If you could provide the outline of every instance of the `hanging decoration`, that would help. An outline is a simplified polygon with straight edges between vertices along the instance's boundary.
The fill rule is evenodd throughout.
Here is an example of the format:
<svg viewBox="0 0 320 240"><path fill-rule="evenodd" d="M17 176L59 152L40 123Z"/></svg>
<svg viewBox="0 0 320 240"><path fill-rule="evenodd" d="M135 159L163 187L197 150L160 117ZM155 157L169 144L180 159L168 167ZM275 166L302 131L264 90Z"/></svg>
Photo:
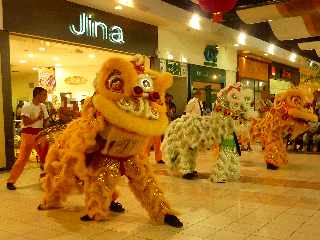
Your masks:
<svg viewBox="0 0 320 240"><path fill-rule="evenodd" d="M71 76L69 77L68 77L65 79L64 80L65 83L71 85L79 85L87 83L88 81L85 77L79 76Z"/></svg>
<svg viewBox="0 0 320 240"><path fill-rule="evenodd" d="M198 0L198 2L200 6L203 10L207 12L212 13L212 21L215 22L221 22L223 19L223 14L230 11L236 6L237 0Z"/></svg>
<svg viewBox="0 0 320 240"><path fill-rule="evenodd" d="M44 88L49 92L47 93L52 93L56 85L55 68L53 67L39 67L38 70L39 86L40 86Z"/></svg>

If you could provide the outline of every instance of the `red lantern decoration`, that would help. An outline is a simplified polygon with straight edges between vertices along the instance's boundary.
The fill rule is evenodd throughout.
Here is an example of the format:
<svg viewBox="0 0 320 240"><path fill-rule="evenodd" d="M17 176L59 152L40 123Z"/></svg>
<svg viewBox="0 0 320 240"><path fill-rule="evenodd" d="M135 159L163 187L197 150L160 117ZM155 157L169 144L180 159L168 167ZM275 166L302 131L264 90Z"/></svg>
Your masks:
<svg viewBox="0 0 320 240"><path fill-rule="evenodd" d="M237 0L198 0L200 7L205 11L209 12L213 14L212 18L214 22L221 22L223 19L223 13L230 11L236 6Z"/></svg>

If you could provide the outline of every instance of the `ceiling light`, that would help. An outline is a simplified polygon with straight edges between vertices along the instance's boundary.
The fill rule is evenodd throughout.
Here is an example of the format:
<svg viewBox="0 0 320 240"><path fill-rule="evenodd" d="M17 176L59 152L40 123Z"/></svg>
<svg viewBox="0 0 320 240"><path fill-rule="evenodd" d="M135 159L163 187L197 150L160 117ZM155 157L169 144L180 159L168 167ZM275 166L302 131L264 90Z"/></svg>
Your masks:
<svg viewBox="0 0 320 240"><path fill-rule="evenodd" d="M268 22L272 22L274 20L269 19Z"/></svg>
<svg viewBox="0 0 320 240"><path fill-rule="evenodd" d="M18 61L20 62L19 63L23 64L27 63L27 61L23 59Z"/></svg>
<svg viewBox="0 0 320 240"><path fill-rule="evenodd" d="M298 56L294 53L291 53L290 58L289 56L289 60L292 62L295 62L297 57Z"/></svg>
<svg viewBox="0 0 320 240"><path fill-rule="evenodd" d="M274 46L274 44L270 44L267 51L269 54L274 55L275 44Z"/></svg>
<svg viewBox="0 0 320 240"><path fill-rule="evenodd" d="M312 66L314 62L314 61L311 60L309 66L312 67Z"/></svg>
<svg viewBox="0 0 320 240"><path fill-rule="evenodd" d="M54 62L55 61L59 61L60 59L60 58L56 56L52 58Z"/></svg>
<svg viewBox="0 0 320 240"><path fill-rule="evenodd" d="M50 47L48 46L50 46L50 42L47 41L45 42L46 46Z"/></svg>
<svg viewBox="0 0 320 240"><path fill-rule="evenodd" d="M88 57L92 59L96 58L96 55L94 54L89 54Z"/></svg>
<svg viewBox="0 0 320 240"><path fill-rule="evenodd" d="M237 44L234 44L235 47L239 47L239 44L235 43Z"/></svg>
<svg viewBox="0 0 320 240"><path fill-rule="evenodd" d="M41 47L40 46L38 50L43 52L47 50L45 49L47 48Z"/></svg>
<svg viewBox="0 0 320 240"><path fill-rule="evenodd" d="M241 32L238 37L238 43L242 45L245 45L246 44L246 40L247 36L245 33Z"/></svg>
<svg viewBox="0 0 320 240"><path fill-rule="evenodd" d="M32 70L34 71L38 71L38 68L37 67L33 67Z"/></svg>
<svg viewBox="0 0 320 240"><path fill-rule="evenodd" d="M167 53L167 57L169 60L173 60L174 57L173 56L171 53Z"/></svg>
<svg viewBox="0 0 320 240"><path fill-rule="evenodd" d="M56 64L55 63L55 67L62 67L62 64L58 64L60 63Z"/></svg>
<svg viewBox="0 0 320 240"><path fill-rule="evenodd" d="M188 62L187 58L183 56L181 56L181 62L186 63Z"/></svg>
<svg viewBox="0 0 320 240"><path fill-rule="evenodd" d="M189 26L194 29L199 30L201 29L200 22L200 17L199 15L195 13L196 14L193 14L189 22Z"/></svg>
<svg viewBox="0 0 320 240"><path fill-rule="evenodd" d="M218 78L217 75L212 75L214 76L211 78L216 79Z"/></svg>
<svg viewBox="0 0 320 240"><path fill-rule="evenodd" d="M116 10L122 10L124 8L120 5L117 5L113 8Z"/></svg>
<svg viewBox="0 0 320 240"><path fill-rule="evenodd" d="M130 7L134 7L133 0L118 0L118 3L125 6Z"/></svg>
<svg viewBox="0 0 320 240"><path fill-rule="evenodd" d="M33 53L29 53L26 55L30 58L33 58L34 56L34 54Z"/></svg>
<svg viewBox="0 0 320 240"><path fill-rule="evenodd" d="M266 53L264 53L264 56L268 56L268 54Z"/></svg>

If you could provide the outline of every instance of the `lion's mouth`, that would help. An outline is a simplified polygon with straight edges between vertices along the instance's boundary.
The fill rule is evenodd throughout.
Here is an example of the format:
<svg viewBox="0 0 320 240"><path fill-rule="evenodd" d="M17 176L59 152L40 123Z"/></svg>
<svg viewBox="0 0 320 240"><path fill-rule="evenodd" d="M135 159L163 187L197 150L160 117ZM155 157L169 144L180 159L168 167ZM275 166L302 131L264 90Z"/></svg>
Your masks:
<svg viewBox="0 0 320 240"><path fill-rule="evenodd" d="M306 124L309 122L316 122L318 121L318 117L313 112L313 105L308 103L308 104L305 105L303 109L293 108L288 110L288 114L293 118L299 123L304 124L302 123Z"/></svg>
<svg viewBox="0 0 320 240"><path fill-rule="evenodd" d="M161 117L160 116L159 112L150 105L150 103L149 99L141 97L137 98L131 97L130 98L126 97L116 102L117 105L120 109L137 116L152 120L157 120Z"/></svg>

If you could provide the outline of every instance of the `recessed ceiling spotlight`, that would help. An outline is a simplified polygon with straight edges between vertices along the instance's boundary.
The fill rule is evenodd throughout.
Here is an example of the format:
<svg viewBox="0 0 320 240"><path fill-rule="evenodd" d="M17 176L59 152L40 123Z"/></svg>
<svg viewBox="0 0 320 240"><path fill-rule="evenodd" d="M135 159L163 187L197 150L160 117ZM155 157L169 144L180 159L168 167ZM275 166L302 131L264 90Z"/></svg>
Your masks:
<svg viewBox="0 0 320 240"><path fill-rule="evenodd" d="M167 53L167 57L169 60L173 60L174 58L172 54L171 53Z"/></svg>
<svg viewBox="0 0 320 240"><path fill-rule="evenodd" d="M38 50L43 52L46 51L46 48L43 47L39 47Z"/></svg>
<svg viewBox="0 0 320 240"><path fill-rule="evenodd" d="M218 78L217 75L212 75L214 76L211 78L216 79Z"/></svg>
<svg viewBox="0 0 320 240"><path fill-rule="evenodd" d="M234 44L235 47L239 47L239 44L235 43L237 44Z"/></svg>
<svg viewBox="0 0 320 240"><path fill-rule="evenodd" d="M92 59L96 58L96 55L94 54L89 54L88 57Z"/></svg>
<svg viewBox="0 0 320 240"><path fill-rule="evenodd" d="M59 57L55 56L51 59L53 59L53 61L59 61L61 59Z"/></svg>
<svg viewBox="0 0 320 240"><path fill-rule="evenodd" d="M245 45L246 44L246 40L247 36L244 32L241 32L238 37L238 43L242 45Z"/></svg>
<svg viewBox="0 0 320 240"><path fill-rule="evenodd" d="M269 19L268 22L272 22L274 20Z"/></svg>
<svg viewBox="0 0 320 240"><path fill-rule="evenodd" d="M268 47L268 48L267 52L272 55L274 55L275 44L274 46L274 44L270 44Z"/></svg>
<svg viewBox="0 0 320 240"><path fill-rule="evenodd" d="M264 56L268 56L268 54L266 53L264 53Z"/></svg>
<svg viewBox="0 0 320 240"><path fill-rule="evenodd" d="M19 59L19 63L23 64L27 63L27 61L23 59L21 59L20 61Z"/></svg>
<svg viewBox="0 0 320 240"><path fill-rule="evenodd" d="M198 30L202 29L201 28L200 23L200 16L198 14L194 13L191 18L188 25L192 28Z"/></svg>
<svg viewBox="0 0 320 240"><path fill-rule="evenodd" d="M310 67L312 67L313 63L315 62L311 60L309 64Z"/></svg>
<svg viewBox="0 0 320 240"><path fill-rule="evenodd" d="M33 58L34 56L34 54L33 53L29 53L26 55L30 58Z"/></svg>
<svg viewBox="0 0 320 240"><path fill-rule="evenodd" d="M118 0L118 3L125 6L133 8L134 6L133 0Z"/></svg>
<svg viewBox="0 0 320 240"><path fill-rule="evenodd" d="M297 57L298 56L294 53L291 53L290 58L289 56L289 60L292 62L295 62Z"/></svg>
<svg viewBox="0 0 320 240"><path fill-rule="evenodd" d="M32 70L34 71L38 71L38 68L37 67L33 67Z"/></svg>
<svg viewBox="0 0 320 240"><path fill-rule="evenodd" d="M49 46L51 45L51 43L47 41L45 42L46 46L50 47Z"/></svg>
<svg viewBox="0 0 320 240"><path fill-rule="evenodd" d="M122 10L124 8L120 5L117 5L113 8L116 10Z"/></svg>
<svg viewBox="0 0 320 240"><path fill-rule="evenodd" d="M187 58L183 56L181 56L181 62L186 63L188 62Z"/></svg>

